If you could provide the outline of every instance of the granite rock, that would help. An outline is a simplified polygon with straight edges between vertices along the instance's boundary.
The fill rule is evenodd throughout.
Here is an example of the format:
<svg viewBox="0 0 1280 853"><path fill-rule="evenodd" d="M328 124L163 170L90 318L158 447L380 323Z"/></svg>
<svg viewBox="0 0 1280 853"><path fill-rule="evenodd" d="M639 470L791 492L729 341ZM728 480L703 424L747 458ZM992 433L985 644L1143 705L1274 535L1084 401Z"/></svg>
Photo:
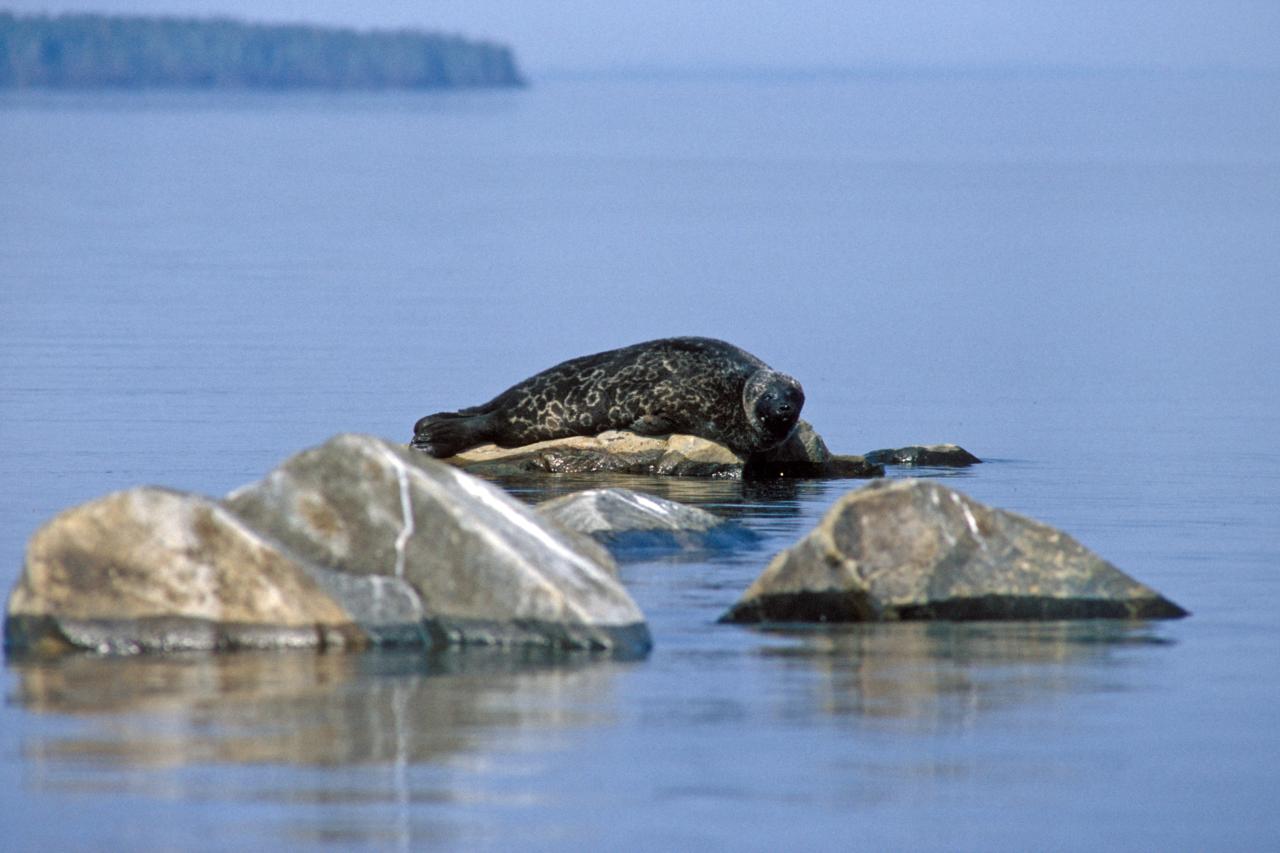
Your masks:
<svg viewBox="0 0 1280 853"><path fill-rule="evenodd" d="M628 654L647 652L651 640L641 611L616 578L616 566L606 550L589 539L555 526L495 486L416 451L370 436L343 435L292 457L259 482L236 490L223 501L228 509L302 559L345 580L370 579L411 591L421 601L422 625L436 643L530 644L612 650ZM331 584L330 591L346 603L353 598Z"/></svg>
<svg viewBox="0 0 1280 853"><path fill-rule="evenodd" d="M22 575L10 596L5 625L6 647L14 651L60 651L78 648L117 653L202 649L404 645L423 648L465 644L604 650L623 656L642 656L652 645L642 613L616 578L616 566L607 550L593 540L555 525L490 484L415 452L373 437L345 435L292 457L258 483L239 489L220 503L201 496L148 487L120 492L62 513L33 535Z"/></svg>
<svg viewBox="0 0 1280 853"><path fill-rule="evenodd" d="M1186 615L1186 611L1094 554L1067 534L1023 516L986 506L932 480L881 481L843 496L804 539L778 555L721 620L729 622L848 622L852 621L1119 618L1174 618Z"/></svg>
<svg viewBox="0 0 1280 853"><path fill-rule="evenodd" d="M292 557L211 499L149 486L115 493L64 512L39 529L29 542L24 570L9 599L5 627L6 646L11 649L57 651L76 648L115 653L269 647L362 646L370 640L345 609Z"/></svg>

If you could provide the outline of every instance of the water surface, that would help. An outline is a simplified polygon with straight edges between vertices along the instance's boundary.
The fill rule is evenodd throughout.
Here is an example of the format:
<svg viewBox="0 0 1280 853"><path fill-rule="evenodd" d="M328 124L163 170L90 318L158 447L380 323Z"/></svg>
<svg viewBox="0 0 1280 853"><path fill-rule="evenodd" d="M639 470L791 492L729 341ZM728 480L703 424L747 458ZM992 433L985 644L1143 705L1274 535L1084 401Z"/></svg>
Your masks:
<svg viewBox="0 0 1280 853"><path fill-rule="evenodd" d="M257 654L38 663L9 660L0 676L0 815L17 848L398 847L797 847L1261 849L1280 844L1272 800L1279 780L1280 455L1277 451L1280 290L1280 86L1274 77L1017 74L727 80L550 81L515 93L230 96L226 95L0 95L0 583L13 585L31 531L64 507L143 482L220 495L340 430L405 438L418 415L478 402L556 360L668 334L724 336L805 383L807 417L838 452L953 440L991 461L963 472L926 471L983 501L1050 521L1194 613L1164 624L906 625L773 632L714 623L774 553L799 538L854 481L747 488L731 483L627 481L735 517L761 535L742 551L628 561L622 574L649 618L656 646L645 662L480 652L430 656ZM531 501L585 485L559 479L516 490Z"/></svg>

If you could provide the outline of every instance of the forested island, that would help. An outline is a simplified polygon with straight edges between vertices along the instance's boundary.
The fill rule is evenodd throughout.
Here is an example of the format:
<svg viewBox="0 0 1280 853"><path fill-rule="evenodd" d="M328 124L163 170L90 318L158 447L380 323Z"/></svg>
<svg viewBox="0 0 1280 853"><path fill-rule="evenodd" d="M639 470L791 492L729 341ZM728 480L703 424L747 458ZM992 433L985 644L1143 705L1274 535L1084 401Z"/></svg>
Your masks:
<svg viewBox="0 0 1280 853"><path fill-rule="evenodd" d="M411 30L364 31L297 25L254 24L224 18L198 19L70 14L54 16L20 16L0 11L0 88L27 88L372 89L421 89L524 85L512 51L504 45Z"/></svg>

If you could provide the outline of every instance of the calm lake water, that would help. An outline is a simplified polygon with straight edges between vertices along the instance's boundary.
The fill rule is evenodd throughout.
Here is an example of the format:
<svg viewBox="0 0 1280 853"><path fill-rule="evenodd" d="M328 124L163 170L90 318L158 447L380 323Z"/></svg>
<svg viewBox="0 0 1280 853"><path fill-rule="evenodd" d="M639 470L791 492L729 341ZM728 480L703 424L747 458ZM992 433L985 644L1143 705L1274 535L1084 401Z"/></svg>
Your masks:
<svg viewBox="0 0 1280 853"><path fill-rule="evenodd" d="M714 623L776 551L800 537L855 480L754 489L726 483L627 481L737 518L761 535L747 550L626 562L622 574L649 618L656 649L642 662L477 653L424 656L272 654L6 663L0 673L0 815L7 849L576 848L1263 849L1280 847L1280 335L1280 79L1272 76L1006 75L545 81L524 92L371 95L3 94L0 107L0 586L13 586L30 533L58 510L137 483L159 483L218 496L340 431L406 438L418 415L477 402L563 358L675 333L726 337L805 383L807 417L837 452L952 440L989 460L948 480L977 499L1051 522L1194 613L1172 624L910 625L771 632ZM531 500L584 485L557 479L520 493Z"/></svg>

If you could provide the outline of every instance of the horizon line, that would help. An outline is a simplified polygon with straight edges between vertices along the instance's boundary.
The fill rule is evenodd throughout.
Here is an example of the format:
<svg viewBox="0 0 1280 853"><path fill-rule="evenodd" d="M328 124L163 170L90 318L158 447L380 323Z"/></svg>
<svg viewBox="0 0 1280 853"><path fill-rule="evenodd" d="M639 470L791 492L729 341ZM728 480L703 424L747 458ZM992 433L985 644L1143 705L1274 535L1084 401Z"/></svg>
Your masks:
<svg viewBox="0 0 1280 853"><path fill-rule="evenodd" d="M530 80L617 79L744 79L803 80L823 78L871 78L960 76L979 77L1032 75L1077 76L1165 75L1174 76L1280 76L1280 65L1149 63L1119 64L1093 63L1060 63L1016 61L1010 62L904 63L900 62L835 64L702 63L678 64L630 64L599 66L550 65L543 68L526 66L522 69Z"/></svg>

